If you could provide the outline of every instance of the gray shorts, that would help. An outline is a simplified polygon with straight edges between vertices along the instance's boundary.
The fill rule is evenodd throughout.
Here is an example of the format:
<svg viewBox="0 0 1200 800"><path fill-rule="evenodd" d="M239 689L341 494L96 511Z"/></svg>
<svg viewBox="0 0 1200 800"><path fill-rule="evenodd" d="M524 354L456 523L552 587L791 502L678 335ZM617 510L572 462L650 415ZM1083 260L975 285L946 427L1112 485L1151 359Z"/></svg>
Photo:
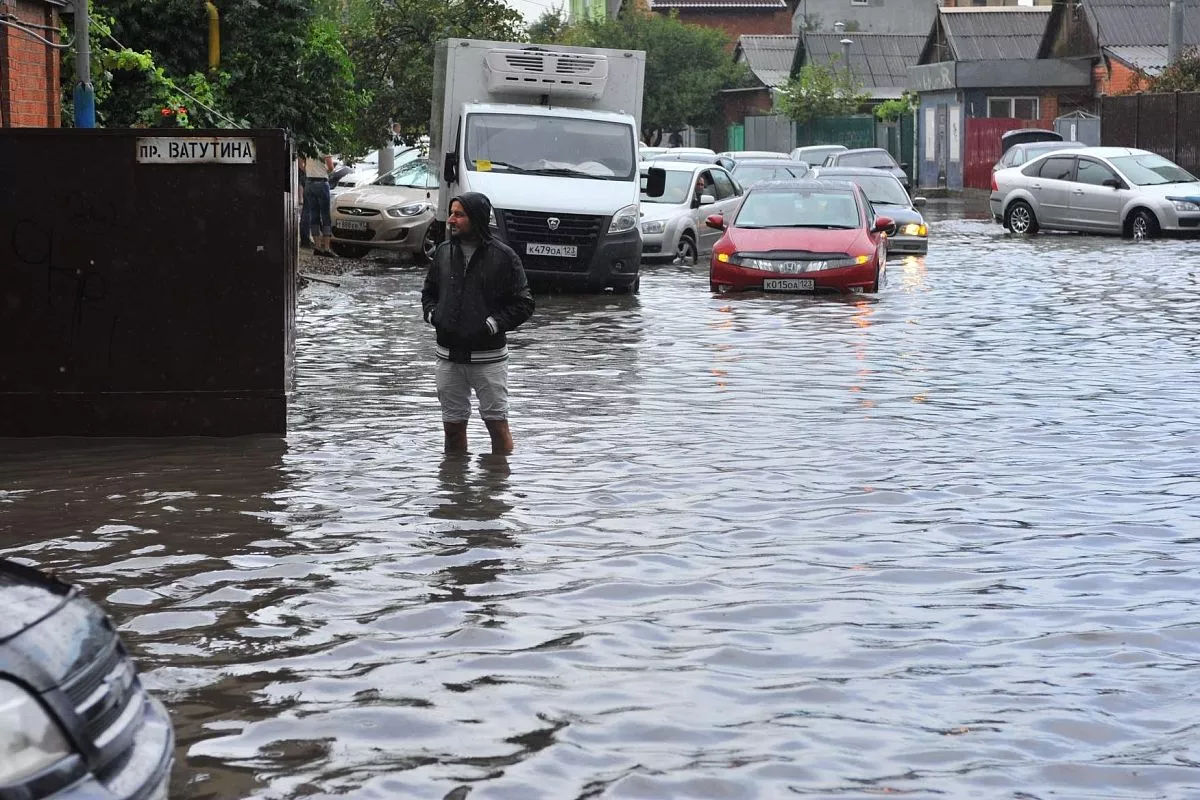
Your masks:
<svg viewBox="0 0 1200 800"><path fill-rule="evenodd" d="M479 405L481 417L485 420L507 420L509 410L507 381L508 361L482 364L468 364L456 363L438 358L436 366L436 385L444 422L464 422L469 420L471 412L471 389L475 391Z"/></svg>

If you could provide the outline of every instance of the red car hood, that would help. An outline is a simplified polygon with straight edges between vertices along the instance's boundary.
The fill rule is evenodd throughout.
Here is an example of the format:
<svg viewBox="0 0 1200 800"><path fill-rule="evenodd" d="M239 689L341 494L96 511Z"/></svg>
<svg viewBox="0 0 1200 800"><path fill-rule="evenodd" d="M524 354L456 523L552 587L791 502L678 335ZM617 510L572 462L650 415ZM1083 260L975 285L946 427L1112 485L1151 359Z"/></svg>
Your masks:
<svg viewBox="0 0 1200 800"><path fill-rule="evenodd" d="M823 253L848 253L855 255L874 252L875 246L862 229L776 228L748 229L735 227L727 230L726 236L736 252L746 253L776 251L809 251Z"/></svg>

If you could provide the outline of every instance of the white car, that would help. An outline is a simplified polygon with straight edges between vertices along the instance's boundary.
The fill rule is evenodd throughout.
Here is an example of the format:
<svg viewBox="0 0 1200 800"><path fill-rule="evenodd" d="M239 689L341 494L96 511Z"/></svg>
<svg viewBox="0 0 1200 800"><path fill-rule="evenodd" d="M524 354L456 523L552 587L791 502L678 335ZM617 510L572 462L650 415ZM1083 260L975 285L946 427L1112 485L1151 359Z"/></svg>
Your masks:
<svg viewBox="0 0 1200 800"><path fill-rule="evenodd" d="M350 172L339 179L335 185L331 186L331 197L335 198L344 192L363 188L371 184L380 177L379 172L379 150L369 152L363 159L353 164ZM397 145L393 147L393 167L396 168L422 157L423 153L421 147L409 147Z"/></svg>
<svg viewBox="0 0 1200 800"><path fill-rule="evenodd" d="M432 224L437 204L439 184L435 167L429 159L416 159L402 165L363 188L345 192L337 197L332 206L333 251L342 257L361 258L373 249L382 249L423 262L429 261L437 245L436 232Z"/></svg>
<svg viewBox="0 0 1200 800"><path fill-rule="evenodd" d="M688 265L696 264L700 255L709 252L722 233L705 225L704 221L711 214L730 214L741 200L743 189L727 170L719 165L656 159L640 164L643 172L652 166L662 168L666 174L665 187L662 196L652 198L643 194L640 201L642 248L642 261L665 259ZM704 188L697 195L697 187L701 182Z"/></svg>

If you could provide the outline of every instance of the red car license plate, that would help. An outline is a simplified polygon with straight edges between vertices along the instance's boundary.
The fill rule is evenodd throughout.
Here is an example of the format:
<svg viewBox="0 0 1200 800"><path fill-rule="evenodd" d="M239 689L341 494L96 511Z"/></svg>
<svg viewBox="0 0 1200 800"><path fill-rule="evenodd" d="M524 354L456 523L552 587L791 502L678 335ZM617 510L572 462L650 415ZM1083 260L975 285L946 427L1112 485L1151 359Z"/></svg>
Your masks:
<svg viewBox="0 0 1200 800"><path fill-rule="evenodd" d="M764 279L763 284L763 289L767 291L812 291L815 287L815 281L812 279Z"/></svg>

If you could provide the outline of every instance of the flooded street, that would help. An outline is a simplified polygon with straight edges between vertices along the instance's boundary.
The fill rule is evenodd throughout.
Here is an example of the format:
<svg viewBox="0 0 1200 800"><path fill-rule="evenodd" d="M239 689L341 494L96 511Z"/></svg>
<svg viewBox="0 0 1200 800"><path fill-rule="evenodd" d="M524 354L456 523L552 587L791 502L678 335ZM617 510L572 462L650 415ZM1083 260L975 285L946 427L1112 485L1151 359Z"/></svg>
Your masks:
<svg viewBox="0 0 1200 800"><path fill-rule="evenodd" d="M515 454L507 465L482 456L487 432L473 419L470 459L444 461L432 369L432 334L419 315L420 268L372 267L303 290L298 311L297 379L287 440L0 441L0 551L76 580L116 618L149 686L171 709L179 742L172 798L410 798L512 800L838 797L1193 798L1200 794L1200 426L1200 241L1148 243L1063 234L1022 239L933 203L929 256L893 261L878 297L711 296L705 267L647 266L640 296L540 296L533 321L511 337Z"/></svg>

